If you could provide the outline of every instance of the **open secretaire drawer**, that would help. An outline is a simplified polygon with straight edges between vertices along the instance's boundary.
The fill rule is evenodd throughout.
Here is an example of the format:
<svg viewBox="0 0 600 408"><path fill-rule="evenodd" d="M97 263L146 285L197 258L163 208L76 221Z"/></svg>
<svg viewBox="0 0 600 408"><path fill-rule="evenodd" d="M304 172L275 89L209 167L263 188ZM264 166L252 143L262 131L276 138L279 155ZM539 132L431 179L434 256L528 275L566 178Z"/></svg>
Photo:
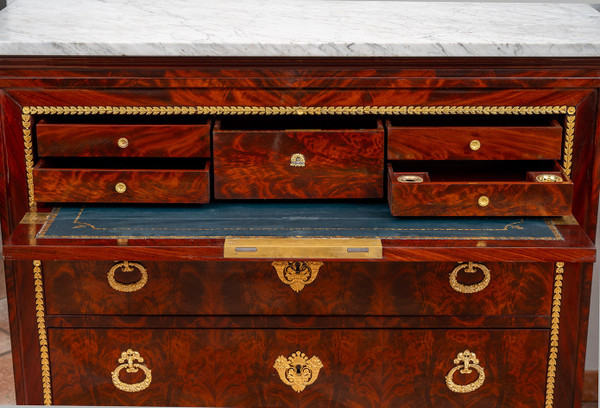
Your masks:
<svg viewBox="0 0 600 408"><path fill-rule="evenodd" d="M36 199L41 202L121 203L207 203L210 199L210 161L200 159L192 166L185 166L181 161L169 168L153 168L131 159L124 163L120 161L109 162L103 161L101 166L94 167L94 160L88 159L86 164L76 161L58 161L43 159L36 164L33 173Z"/></svg>
<svg viewBox="0 0 600 408"><path fill-rule="evenodd" d="M511 164L487 162L475 162L467 167L465 163L449 162L397 162L388 166L388 201L392 215L397 216L562 216L570 214L573 194L573 184L558 164L551 162L511 162Z"/></svg>

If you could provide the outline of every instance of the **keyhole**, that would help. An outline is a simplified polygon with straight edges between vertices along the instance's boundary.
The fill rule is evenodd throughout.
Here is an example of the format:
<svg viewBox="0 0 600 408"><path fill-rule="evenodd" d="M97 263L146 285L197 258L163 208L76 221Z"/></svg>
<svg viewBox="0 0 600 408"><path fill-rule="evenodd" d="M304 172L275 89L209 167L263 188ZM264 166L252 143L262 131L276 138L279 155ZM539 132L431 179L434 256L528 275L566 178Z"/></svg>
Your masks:
<svg viewBox="0 0 600 408"><path fill-rule="evenodd" d="M296 365L296 372L297 374L301 374L301 370L302 366L300 365Z"/></svg>

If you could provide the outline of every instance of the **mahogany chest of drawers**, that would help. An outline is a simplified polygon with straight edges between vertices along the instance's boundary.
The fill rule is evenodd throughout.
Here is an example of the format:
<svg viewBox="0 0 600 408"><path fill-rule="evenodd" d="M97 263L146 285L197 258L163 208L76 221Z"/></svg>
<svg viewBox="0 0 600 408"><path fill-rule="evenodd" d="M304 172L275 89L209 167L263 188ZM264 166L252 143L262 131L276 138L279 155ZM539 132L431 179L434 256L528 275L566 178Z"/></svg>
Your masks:
<svg viewBox="0 0 600 408"><path fill-rule="evenodd" d="M3 58L0 64L1 154L0 205L17 394L19 404L310 407L580 407L599 187L599 59L387 59L49 58Z"/></svg>

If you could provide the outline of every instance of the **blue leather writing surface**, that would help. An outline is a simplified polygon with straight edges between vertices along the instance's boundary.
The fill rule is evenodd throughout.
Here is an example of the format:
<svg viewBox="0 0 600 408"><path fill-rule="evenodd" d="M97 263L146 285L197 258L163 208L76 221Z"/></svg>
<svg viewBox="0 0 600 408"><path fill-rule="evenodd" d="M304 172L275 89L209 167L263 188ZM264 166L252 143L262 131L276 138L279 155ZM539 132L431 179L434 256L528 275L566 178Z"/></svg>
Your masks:
<svg viewBox="0 0 600 408"><path fill-rule="evenodd" d="M45 224L38 234L37 238L121 238L125 239L146 238L216 238L239 237L357 237L391 239L469 239L510 240L563 240L553 223L543 218L405 218L391 217L387 204L319 203L216 203L191 207L172 207L96 206L55 208Z"/></svg>

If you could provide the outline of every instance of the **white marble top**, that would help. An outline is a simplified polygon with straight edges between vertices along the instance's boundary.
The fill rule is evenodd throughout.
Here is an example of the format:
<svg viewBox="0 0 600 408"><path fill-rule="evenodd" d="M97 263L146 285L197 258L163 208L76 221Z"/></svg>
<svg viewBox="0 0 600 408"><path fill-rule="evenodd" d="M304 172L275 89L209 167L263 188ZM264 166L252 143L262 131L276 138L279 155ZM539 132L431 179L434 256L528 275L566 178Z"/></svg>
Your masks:
<svg viewBox="0 0 600 408"><path fill-rule="evenodd" d="M0 55L171 56L600 56L600 13L587 4L426 3L393 1L341 0L52 0L9 0L7 8L0 12Z"/></svg>

